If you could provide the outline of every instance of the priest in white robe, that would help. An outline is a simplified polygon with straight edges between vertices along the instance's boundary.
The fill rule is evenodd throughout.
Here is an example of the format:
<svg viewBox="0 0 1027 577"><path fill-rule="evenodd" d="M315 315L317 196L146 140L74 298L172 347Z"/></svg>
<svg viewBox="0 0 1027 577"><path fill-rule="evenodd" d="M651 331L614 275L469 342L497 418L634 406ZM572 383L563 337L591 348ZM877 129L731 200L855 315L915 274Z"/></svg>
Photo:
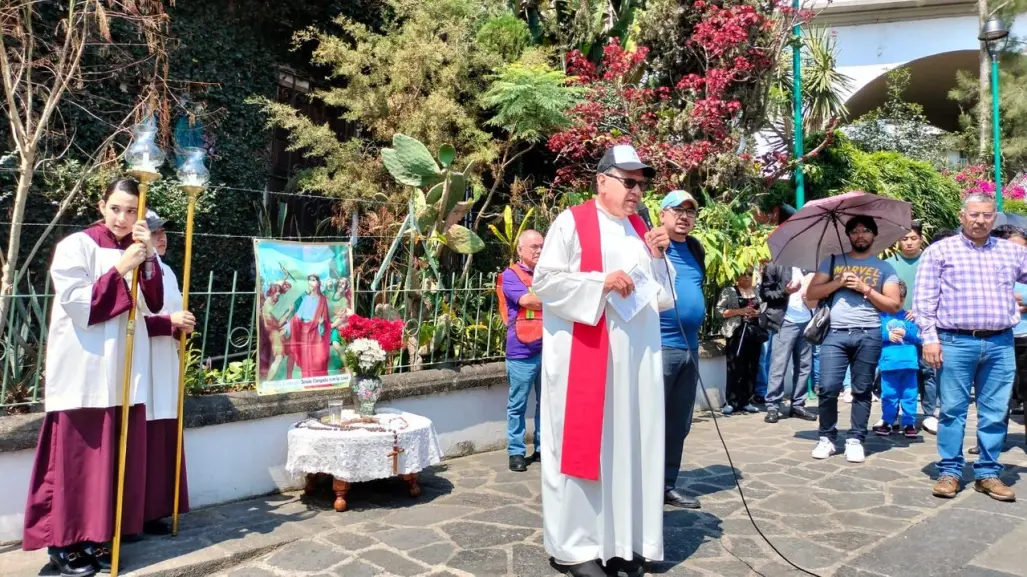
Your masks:
<svg viewBox="0 0 1027 577"><path fill-rule="evenodd" d="M635 212L654 170L643 163L630 145L612 147L598 164L597 198L560 214L551 227L535 271L534 288L543 305L544 330L542 359L541 446L544 545L559 570L576 577L603 577L608 570L631 575L644 575L643 560L663 560L664 394L659 311L672 308L672 276L661 255L670 242L663 228L649 230ZM622 316L613 304L644 294L646 286L631 279L645 276L645 285L656 290L633 315Z"/></svg>

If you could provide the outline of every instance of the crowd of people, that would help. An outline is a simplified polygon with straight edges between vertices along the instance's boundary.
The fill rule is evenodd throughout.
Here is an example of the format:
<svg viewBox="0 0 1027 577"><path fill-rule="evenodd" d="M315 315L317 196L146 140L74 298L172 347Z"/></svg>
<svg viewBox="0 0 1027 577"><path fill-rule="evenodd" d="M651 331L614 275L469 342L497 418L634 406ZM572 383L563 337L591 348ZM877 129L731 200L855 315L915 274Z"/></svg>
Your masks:
<svg viewBox="0 0 1027 577"><path fill-rule="evenodd" d="M701 508L699 501L676 488L697 394L699 331L706 318L704 248L691 234L700 206L688 192L676 189L662 198L658 228L639 218L642 194L654 173L629 145L611 147L597 168L595 199L561 213L546 236L528 230L518 243L519 261L503 274L500 289L507 309L510 400L508 405L510 470L523 472L534 461L541 464L545 545L557 570L574 576L643 575L646 560L663 559L662 507ZM1027 285L1027 232L1010 226L994 227L998 215L993 197L972 195L964 200L959 231L935 231L928 247L921 225L913 220L896 246L881 250L877 220L868 214L853 214L844 220L845 252L822 256L814 271L772 262L743 272L720 295L716 307L727 363L724 415L765 412L768 424L790 417L818 423L818 438L810 457L824 460L838 453L838 401L852 403L843 456L850 463L864 463L867 434L919 436L921 429L938 436L938 475L931 493L949 499L961 489L964 434L972 387L978 414L974 489L1002 502L1015 500L1015 492L1001 481L998 461L1010 415L1022 411L1027 365ZM524 440L529 391L536 390L534 453L527 457ZM808 329L818 313L830 319L820 337ZM869 428L875 400L880 400L881 417ZM542 327L527 340L521 323ZM815 408L805 406L811 388L817 400Z"/></svg>
<svg viewBox="0 0 1027 577"><path fill-rule="evenodd" d="M518 239L519 262L503 272L499 285L509 326L507 340L509 469L522 472L536 462L541 468L544 544L556 568L575 577L645 574L645 560L663 559L663 506L697 509L701 502L677 488L685 440L691 426L698 384L700 328L705 321L705 250L692 233L701 206L687 190L670 191L660 201L659 226L652 227L641 198L655 174L629 144L608 149L596 169L596 198L561 213L546 234L526 230ZM822 256L813 271L776 262L743 273L721 294L716 307L726 344L727 384L724 415L765 412L768 424L790 416L820 425L812 459L828 459L837 452L838 400L853 404L843 454L850 463L862 463L876 389L883 412L872 433L917 436L919 427L936 434L939 457L933 495L949 499L961 491L964 434L972 389L978 415L974 489L1000 501L1015 501L1015 492L1001 481L999 459L1011 413L1022 410L1027 351L1027 231L994 224L998 216L993 198L973 194L963 201L960 231L936 232L925 250L923 231L912 223L891 259L883 259L877 220L863 213L844 218L845 252ZM111 567L118 438L121 427L129 427L122 535L164 534L175 497L173 472L180 450L174 433L179 379L174 335L194 330L195 318L183 308L174 273L160 258L166 246L162 218L138 215L138 187L133 180L113 182L98 207L103 220L59 242L50 271L55 295L48 336L45 411L27 501L23 547L28 550L47 548L51 564L62 575L87 576ZM131 398L121 399L130 309L140 315L130 370ZM527 404L535 391L534 453L526 455ZM816 410L805 405L809 379L818 399ZM128 279L139 274L140 297L133 299ZM179 511L188 511L188 493L182 482ZM768 374L765 397L756 391L761 372ZM925 415L918 426L917 398Z"/></svg>

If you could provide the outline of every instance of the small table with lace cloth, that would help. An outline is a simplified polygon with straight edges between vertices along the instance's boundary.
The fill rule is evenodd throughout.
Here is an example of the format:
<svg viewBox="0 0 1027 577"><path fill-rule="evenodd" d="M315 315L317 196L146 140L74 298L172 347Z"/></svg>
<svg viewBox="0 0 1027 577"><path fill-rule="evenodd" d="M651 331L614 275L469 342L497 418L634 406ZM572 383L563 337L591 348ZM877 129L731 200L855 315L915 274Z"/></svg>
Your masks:
<svg viewBox="0 0 1027 577"><path fill-rule="evenodd" d="M341 512L347 509L346 496L351 484L400 476L406 483L411 497L419 497L418 472L440 462L442 453L432 422L428 418L399 410L383 408L374 417L362 417L353 411L344 411L340 424L328 424L322 414L316 414L292 426L288 433L288 456L286 466L287 471L294 476L306 475L306 493L312 493L318 476L331 476L335 510Z"/></svg>

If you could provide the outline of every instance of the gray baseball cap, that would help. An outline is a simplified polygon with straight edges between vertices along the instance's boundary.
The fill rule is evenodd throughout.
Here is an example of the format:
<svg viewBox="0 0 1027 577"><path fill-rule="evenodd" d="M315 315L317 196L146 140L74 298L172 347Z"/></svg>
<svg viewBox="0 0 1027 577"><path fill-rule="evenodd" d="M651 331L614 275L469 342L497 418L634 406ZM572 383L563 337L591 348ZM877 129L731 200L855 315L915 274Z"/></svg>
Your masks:
<svg viewBox="0 0 1027 577"><path fill-rule="evenodd" d="M641 170L646 178L650 178L654 177L656 173L655 169L648 165L643 163L634 147L626 144L612 146L603 156L597 168L597 173L604 173L613 168L630 171Z"/></svg>
<svg viewBox="0 0 1027 577"><path fill-rule="evenodd" d="M163 227L168 222L167 219L160 218L158 214L152 210L148 210L146 216L147 226L151 232L155 232Z"/></svg>

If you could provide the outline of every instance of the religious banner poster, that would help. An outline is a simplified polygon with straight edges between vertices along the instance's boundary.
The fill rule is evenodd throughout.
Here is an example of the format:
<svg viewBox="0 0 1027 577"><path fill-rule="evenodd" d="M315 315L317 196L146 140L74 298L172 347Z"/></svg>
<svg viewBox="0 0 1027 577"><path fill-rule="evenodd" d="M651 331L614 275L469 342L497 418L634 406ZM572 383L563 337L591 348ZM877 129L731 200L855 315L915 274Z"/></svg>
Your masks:
<svg viewBox="0 0 1027 577"><path fill-rule="evenodd" d="M257 392L261 395L350 386L351 374L344 362L345 343L340 336L340 330L345 324L353 306L352 253L349 243L312 243L254 239L259 311L257 323L258 327Z"/></svg>

